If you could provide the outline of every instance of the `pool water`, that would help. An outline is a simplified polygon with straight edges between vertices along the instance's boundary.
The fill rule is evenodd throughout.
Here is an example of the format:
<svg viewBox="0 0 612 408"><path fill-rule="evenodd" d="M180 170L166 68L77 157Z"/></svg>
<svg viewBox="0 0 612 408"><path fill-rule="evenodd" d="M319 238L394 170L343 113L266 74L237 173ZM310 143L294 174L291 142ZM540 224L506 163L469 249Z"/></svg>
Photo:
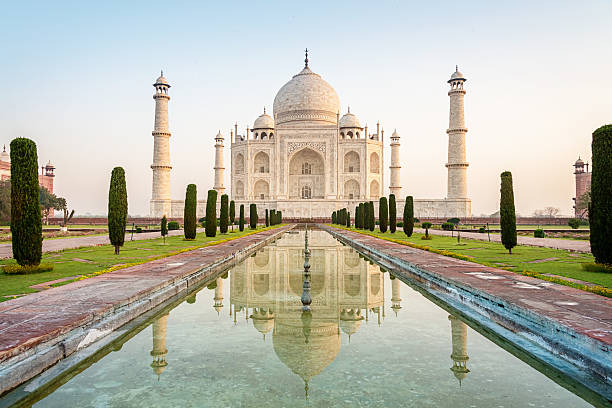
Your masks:
<svg viewBox="0 0 612 408"><path fill-rule="evenodd" d="M466 325L458 315L450 314L415 290L367 260L323 231L310 231L312 312L310 316L301 312L304 254L304 231L287 234L189 296L179 305L156 316L150 324L113 351L68 380L33 406L40 407L315 407L345 406L398 407L581 407L589 404Z"/></svg>

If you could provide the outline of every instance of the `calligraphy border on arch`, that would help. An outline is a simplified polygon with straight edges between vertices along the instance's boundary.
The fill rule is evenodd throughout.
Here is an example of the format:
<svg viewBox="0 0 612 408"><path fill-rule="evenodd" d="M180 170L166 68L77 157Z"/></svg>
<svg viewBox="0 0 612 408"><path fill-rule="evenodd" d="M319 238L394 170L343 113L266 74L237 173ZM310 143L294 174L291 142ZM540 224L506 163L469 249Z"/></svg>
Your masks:
<svg viewBox="0 0 612 408"><path fill-rule="evenodd" d="M294 152L303 148L307 147L320 152L324 154L326 153L326 144L321 142L289 142L287 149L288 155L290 155Z"/></svg>

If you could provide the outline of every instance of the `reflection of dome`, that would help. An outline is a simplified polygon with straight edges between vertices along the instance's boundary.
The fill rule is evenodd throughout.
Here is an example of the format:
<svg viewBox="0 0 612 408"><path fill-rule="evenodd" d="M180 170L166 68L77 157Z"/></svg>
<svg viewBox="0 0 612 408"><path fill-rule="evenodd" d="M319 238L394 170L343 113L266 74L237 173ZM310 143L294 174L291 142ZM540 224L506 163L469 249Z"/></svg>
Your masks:
<svg viewBox="0 0 612 408"><path fill-rule="evenodd" d="M337 115L340 105L339 97L331 85L322 79L321 76L313 72L306 66L301 72L296 75L279 90L275 98L273 107L275 122L279 124L292 121L322 121L335 124L337 120Z"/></svg>
<svg viewBox="0 0 612 408"><path fill-rule="evenodd" d="M255 121L253 126L253 130L262 129L273 129L274 127L274 121L272 117L266 113L264 108L264 113L258 117Z"/></svg>
<svg viewBox="0 0 612 408"><path fill-rule="evenodd" d="M254 309L252 315L250 316L253 322L254 327L261 333L264 335L264 340L266 334L271 331L274 327L274 315L271 311L264 309Z"/></svg>
<svg viewBox="0 0 612 408"><path fill-rule="evenodd" d="M360 309L346 309L341 311L340 317L340 321L339 326L342 331L349 336L349 340L351 335L357 332L360 327L361 322L364 318L360 313Z"/></svg>
<svg viewBox="0 0 612 408"><path fill-rule="evenodd" d="M357 117L349 111L339 120L339 127L342 128L361 128L360 124Z"/></svg>
<svg viewBox="0 0 612 408"><path fill-rule="evenodd" d="M304 328L300 321L282 322L277 321L276 331L273 336L273 344L274 350L281 362L293 372L299 376L307 383L310 379L319 374L335 359L340 349L341 340L338 334L336 323L317 322L314 316L311 325L308 343L303 333Z"/></svg>

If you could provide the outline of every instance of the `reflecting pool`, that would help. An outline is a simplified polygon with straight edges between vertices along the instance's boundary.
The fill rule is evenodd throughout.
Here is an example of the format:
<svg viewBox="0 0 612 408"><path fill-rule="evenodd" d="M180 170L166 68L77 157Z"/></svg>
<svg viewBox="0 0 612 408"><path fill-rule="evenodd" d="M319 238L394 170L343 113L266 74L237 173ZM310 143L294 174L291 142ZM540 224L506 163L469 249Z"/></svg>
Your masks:
<svg viewBox="0 0 612 408"><path fill-rule="evenodd" d="M420 293L322 231L311 231L310 236L312 314L302 314L301 303L304 263L304 232L289 233L203 287L172 309L162 311L143 329L74 376L69 376L33 406L40 407L295 407L364 406L383 407L581 407L589 404L466 325L460 316L452 314L433 303Z"/></svg>

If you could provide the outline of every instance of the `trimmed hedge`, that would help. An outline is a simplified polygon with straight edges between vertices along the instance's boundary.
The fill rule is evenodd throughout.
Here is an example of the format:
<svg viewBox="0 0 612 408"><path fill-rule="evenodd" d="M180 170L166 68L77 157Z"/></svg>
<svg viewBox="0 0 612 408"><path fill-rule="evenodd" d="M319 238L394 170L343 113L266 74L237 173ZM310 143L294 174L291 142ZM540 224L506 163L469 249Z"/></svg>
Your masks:
<svg viewBox="0 0 612 408"><path fill-rule="evenodd" d="M337 214L335 210L333 213L332 211L332 224L337 224Z"/></svg>
<svg viewBox="0 0 612 408"><path fill-rule="evenodd" d="M180 224L176 221L171 221L169 222L168 223L168 230L176 230L180 229Z"/></svg>
<svg viewBox="0 0 612 408"><path fill-rule="evenodd" d="M269 211L268 209L265 209L265 225L266 227L270 226Z"/></svg>
<svg viewBox="0 0 612 408"><path fill-rule="evenodd" d="M244 229L245 221L245 212L244 205L242 204L240 205L239 218L239 231L241 231L241 233Z"/></svg>
<svg viewBox="0 0 612 408"><path fill-rule="evenodd" d="M397 224L397 212L396 199L394 194L390 194L389 197L389 229L391 233L395 233L396 232Z"/></svg>
<svg viewBox="0 0 612 408"><path fill-rule="evenodd" d="M441 224L441 228L444 230L449 231L453 231L455 227L455 224L451 222L445 222Z"/></svg>
<svg viewBox="0 0 612 408"><path fill-rule="evenodd" d="M195 184L189 184L186 189L186 193L184 205L184 235L185 239L192 240L196 238L197 218L196 212L197 208L197 189Z"/></svg>
<svg viewBox="0 0 612 408"><path fill-rule="evenodd" d="M252 229L256 229L257 227L258 220L257 209L256 204L252 203L251 205L250 203L250 219L249 221L251 230Z"/></svg>
<svg viewBox="0 0 612 408"><path fill-rule="evenodd" d="M535 229L534 232L534 237L537 238L545 238L546 235L543 229Z"/></svg>
<svg viewBox="0 0 612 408"><path fill-rule="evenodd" d="M4 265L2 268L4 273L8 275L14 275L29 274L47 272L52 271L55 266L51 263L42 263L37 265Z"/></svg>
<svg viewBox="0 0 612 408"><path fill-rule="evenodd" d="M595 258L596 263L612 265L612 125L605 125L594 131L592 137L592 165L591 188L591 202L588 208L591 252Z"/></svg>
<svg viewBox="0 0 612 408"><path fill-rule="evenodd" d="M236 215L235 210L235 201L233 200L231 200L229 206L229 222L232 227L232 231L233 231L233 227L235 223L235 219Z"/></svg>
<svg viewBox="0 0 612 408"><path fill-rule="evenodd" d="M206 213L206 220L205 231L206 237L215 237L217 229L216 214L217 191L213 189L208 190L207 198Z"/></svg>
<svg viewBox="0 0 612 408"><path fill-rule="evenodd" d="M121 167L115 167L112 171L109 191L108 214L108 223L109 239L115 250L115 254L119 254L120 248L124 245L126 225L128 212L127 191L125 177L125 170Z"/></svg>
<svg viewBox="0 0 612 408"><path fill-rule="evenodd" d="M369 225L369 229L370 231L374 231L376 223L375 222L375 213L373 201L369 201L368 203L369 209L369 222L368 220Z"/></svg>
<svg viewBox="0 0 612 408"><path fill-rule="evenodd" d="M220 216L220 221L219 225L221 233L227 233L228 229L229 221L229 199L227 194L223 194L221 197Z"/></svg>
<svg viewBox="0 0 612 408"><path fill-rule="evenodd" d="M165 244L165 238L168 234L168 228L167 217L164 215L161 220L161 235L163 238Z"/></svg>
<svg viewBox="0 0 612 408"><path fill-rule="evenodd" d="M413 233L414 225L414 217L413 200L413 196L407 196L405 202L403 214L403 218L402 227L404 232L406 236L410 237Z"/></svg>
<svg viewBox="0 0 612 408"><path fill-rule="evenodd" d="M36 144L31 140L24 138L17 138L11 141L10 147L11 169L11 217L10 228L12 236L12 246L13 256L20 266L34 266L40 264L42 256L42 220L40 204L40 190L38 178L38 165ZM125 222L123 228L125 229Z"/></svg>
<svg viewBox="0 0 612 408"><path fill-rule="evenodd" d="M388 205L387 198L385 197L380 197L379 202L379 227L380 231L384 233L385 232L387 231L388 223Z"/></svg>
<svg viewBox="0 0 612 408"><path fill-rule="evenodd" d="M511 249L517 245L517 241L516 220L513 189L512 175L510 171L506 171L501 174L500 203L500 216L501 238L502 243L511 255Z"/></svg>

